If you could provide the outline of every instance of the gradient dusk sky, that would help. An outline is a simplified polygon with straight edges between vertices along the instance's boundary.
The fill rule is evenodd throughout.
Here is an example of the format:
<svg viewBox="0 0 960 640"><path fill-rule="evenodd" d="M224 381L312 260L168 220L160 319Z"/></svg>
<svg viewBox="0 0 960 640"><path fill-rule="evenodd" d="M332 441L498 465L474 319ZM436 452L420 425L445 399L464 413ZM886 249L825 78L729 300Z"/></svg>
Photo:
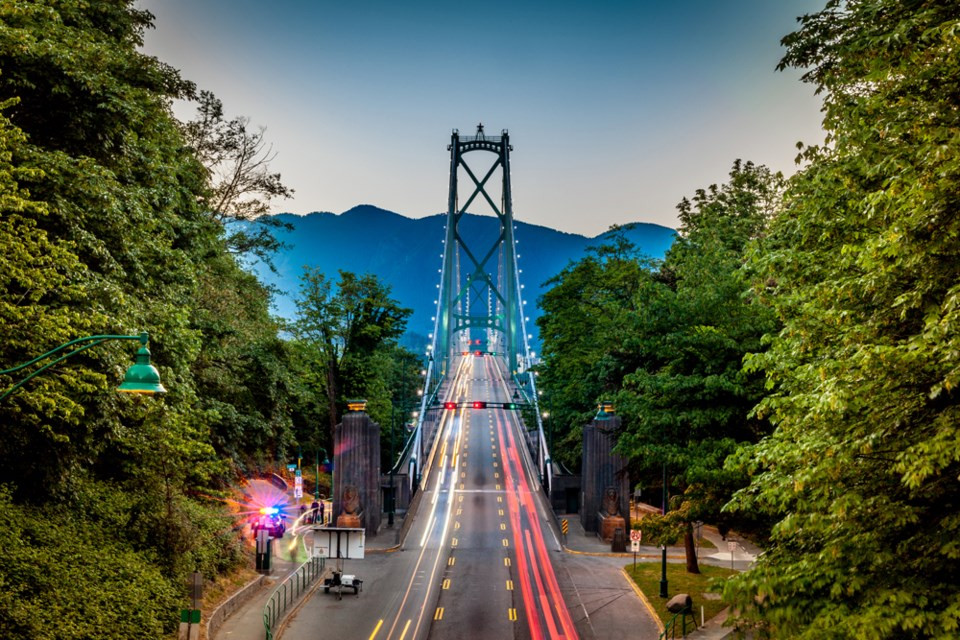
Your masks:
<svg viewBox="0 0 960 640"><path fill-rule="evenodd" d="M486 3L397 1L339 2L296 0L140 0L137 6L155 13L155 29L147 33L144 49L222 99L227 117L242 115L263 126L277 156L271 165L296 192L294 199L275 202L275 212L344 211L358 204L371 204L415 218L446 211L451 129L471 136L480 121L489 135L510 130L515 218L593 237L613 224L640 221L676 226L676 203L696 189L724 181L737 157L792 174L797 142L822 142L820 102L796 71L776 72L782 37L796 28L796 17L822 8L824 0L599 0L592 2L491 1ZM192 118L194 109L178 104L177 115Z"/></svg>

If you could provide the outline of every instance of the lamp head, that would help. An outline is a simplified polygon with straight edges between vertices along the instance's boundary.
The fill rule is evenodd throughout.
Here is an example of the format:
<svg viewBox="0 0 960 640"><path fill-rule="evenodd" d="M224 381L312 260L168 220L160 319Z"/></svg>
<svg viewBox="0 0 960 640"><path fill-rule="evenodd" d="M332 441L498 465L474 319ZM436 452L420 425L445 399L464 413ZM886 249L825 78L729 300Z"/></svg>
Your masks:
<svg viewBox="0 0 960 640"><path fill-rule="evenodd" d="M160 382L159 372L150 362L150 352L144 344L137 352L135 364L129 367L126 372L123 383L118 387L117 392L149 395L166 393L166 390Z"/></svg>

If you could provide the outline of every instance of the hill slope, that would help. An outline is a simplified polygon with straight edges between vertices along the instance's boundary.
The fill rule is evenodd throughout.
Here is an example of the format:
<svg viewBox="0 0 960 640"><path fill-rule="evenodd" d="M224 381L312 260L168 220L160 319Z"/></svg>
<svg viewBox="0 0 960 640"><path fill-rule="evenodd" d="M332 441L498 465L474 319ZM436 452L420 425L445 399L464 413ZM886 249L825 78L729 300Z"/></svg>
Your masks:
<svg viewBox="0 0 960 640"><path fill-rule="evenodd" d="M318 212L303 216L281 213L280 218L294 226L292 231L279 231L276 236L289 246L275 256L276 274L261 264L251 266L260 278L280 291L274 300L276 314L291 320L296 314L295 298L299 290L299 280L305 266L316 266L335 279L339 269L361 273L373 273L391 287L395 298L415 311L408 324L408 332L425 335L431 331L443 246L445 213L414 220L370 205L360 205L340 214ZM588 247L600 244L609 233L589 238L515 220L522 281L532 306L543 292L542 284L561 270L572 260L579 259ZM638 223L626 232L627 237L649 257L661 258L676 236L674 230L654 224ZM470 246L488 247L496 240L498 225L496 217L467 214L460 224L461 235L470 238ZM529 330L535 333L534 321L540 310L532 309Z"/></svg>

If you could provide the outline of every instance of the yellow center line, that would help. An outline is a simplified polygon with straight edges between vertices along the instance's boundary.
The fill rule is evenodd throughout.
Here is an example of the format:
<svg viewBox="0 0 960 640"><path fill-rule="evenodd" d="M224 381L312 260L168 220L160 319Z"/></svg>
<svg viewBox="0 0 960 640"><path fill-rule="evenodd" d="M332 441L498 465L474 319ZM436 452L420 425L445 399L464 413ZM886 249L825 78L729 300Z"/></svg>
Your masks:
<svg viewBox="0 0 960 640"><path fill-rule="evenodd" d="M375 628L369 637L368 640L373 640L373 639L377 634L383 624L383 619L380 619L375 627Z"/></svg>
<svg viewBox="0 0 960 640"><path fill-rule="evenodd" d="M408 619L401 634L400 639L401 640L403 640L407 632L412 621L412 619Z"/></svg>

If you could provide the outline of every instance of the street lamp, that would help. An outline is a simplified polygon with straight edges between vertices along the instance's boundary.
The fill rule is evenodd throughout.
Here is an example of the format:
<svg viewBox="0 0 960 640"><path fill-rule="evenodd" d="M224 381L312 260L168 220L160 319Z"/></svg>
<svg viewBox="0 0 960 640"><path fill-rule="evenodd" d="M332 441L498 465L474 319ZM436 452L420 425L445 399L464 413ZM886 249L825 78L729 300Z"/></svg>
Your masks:
<svg viewBox="0 0 960 640"><path fill-rule="evenodd" d="M668 598L668 584L666 572L667 562L667 553L666 542L662 543L662 561L660 587L660 598ZM662 516L665 516L667 512L667 490L666 467L666 460L664 460L662 467L663 471L662 484Z"/></svg>
<svg viewBox="0 0 960 640"><path fill-rule="evenodd" d="M0 375L15 373L50 358L54 358L22 379L0 395L0 402L34 377L56 364L95 346L111 340L140 340L141 346L136 354L135 364L128 367L121 385L117 388L117 392L149 395L166 393L166 389L161 385L158 371L150 362L150 353L147 347L148 334L144 332L138 335L94 335L76 339L63 344L23 364L4 370L0 370Z"/></svg>

